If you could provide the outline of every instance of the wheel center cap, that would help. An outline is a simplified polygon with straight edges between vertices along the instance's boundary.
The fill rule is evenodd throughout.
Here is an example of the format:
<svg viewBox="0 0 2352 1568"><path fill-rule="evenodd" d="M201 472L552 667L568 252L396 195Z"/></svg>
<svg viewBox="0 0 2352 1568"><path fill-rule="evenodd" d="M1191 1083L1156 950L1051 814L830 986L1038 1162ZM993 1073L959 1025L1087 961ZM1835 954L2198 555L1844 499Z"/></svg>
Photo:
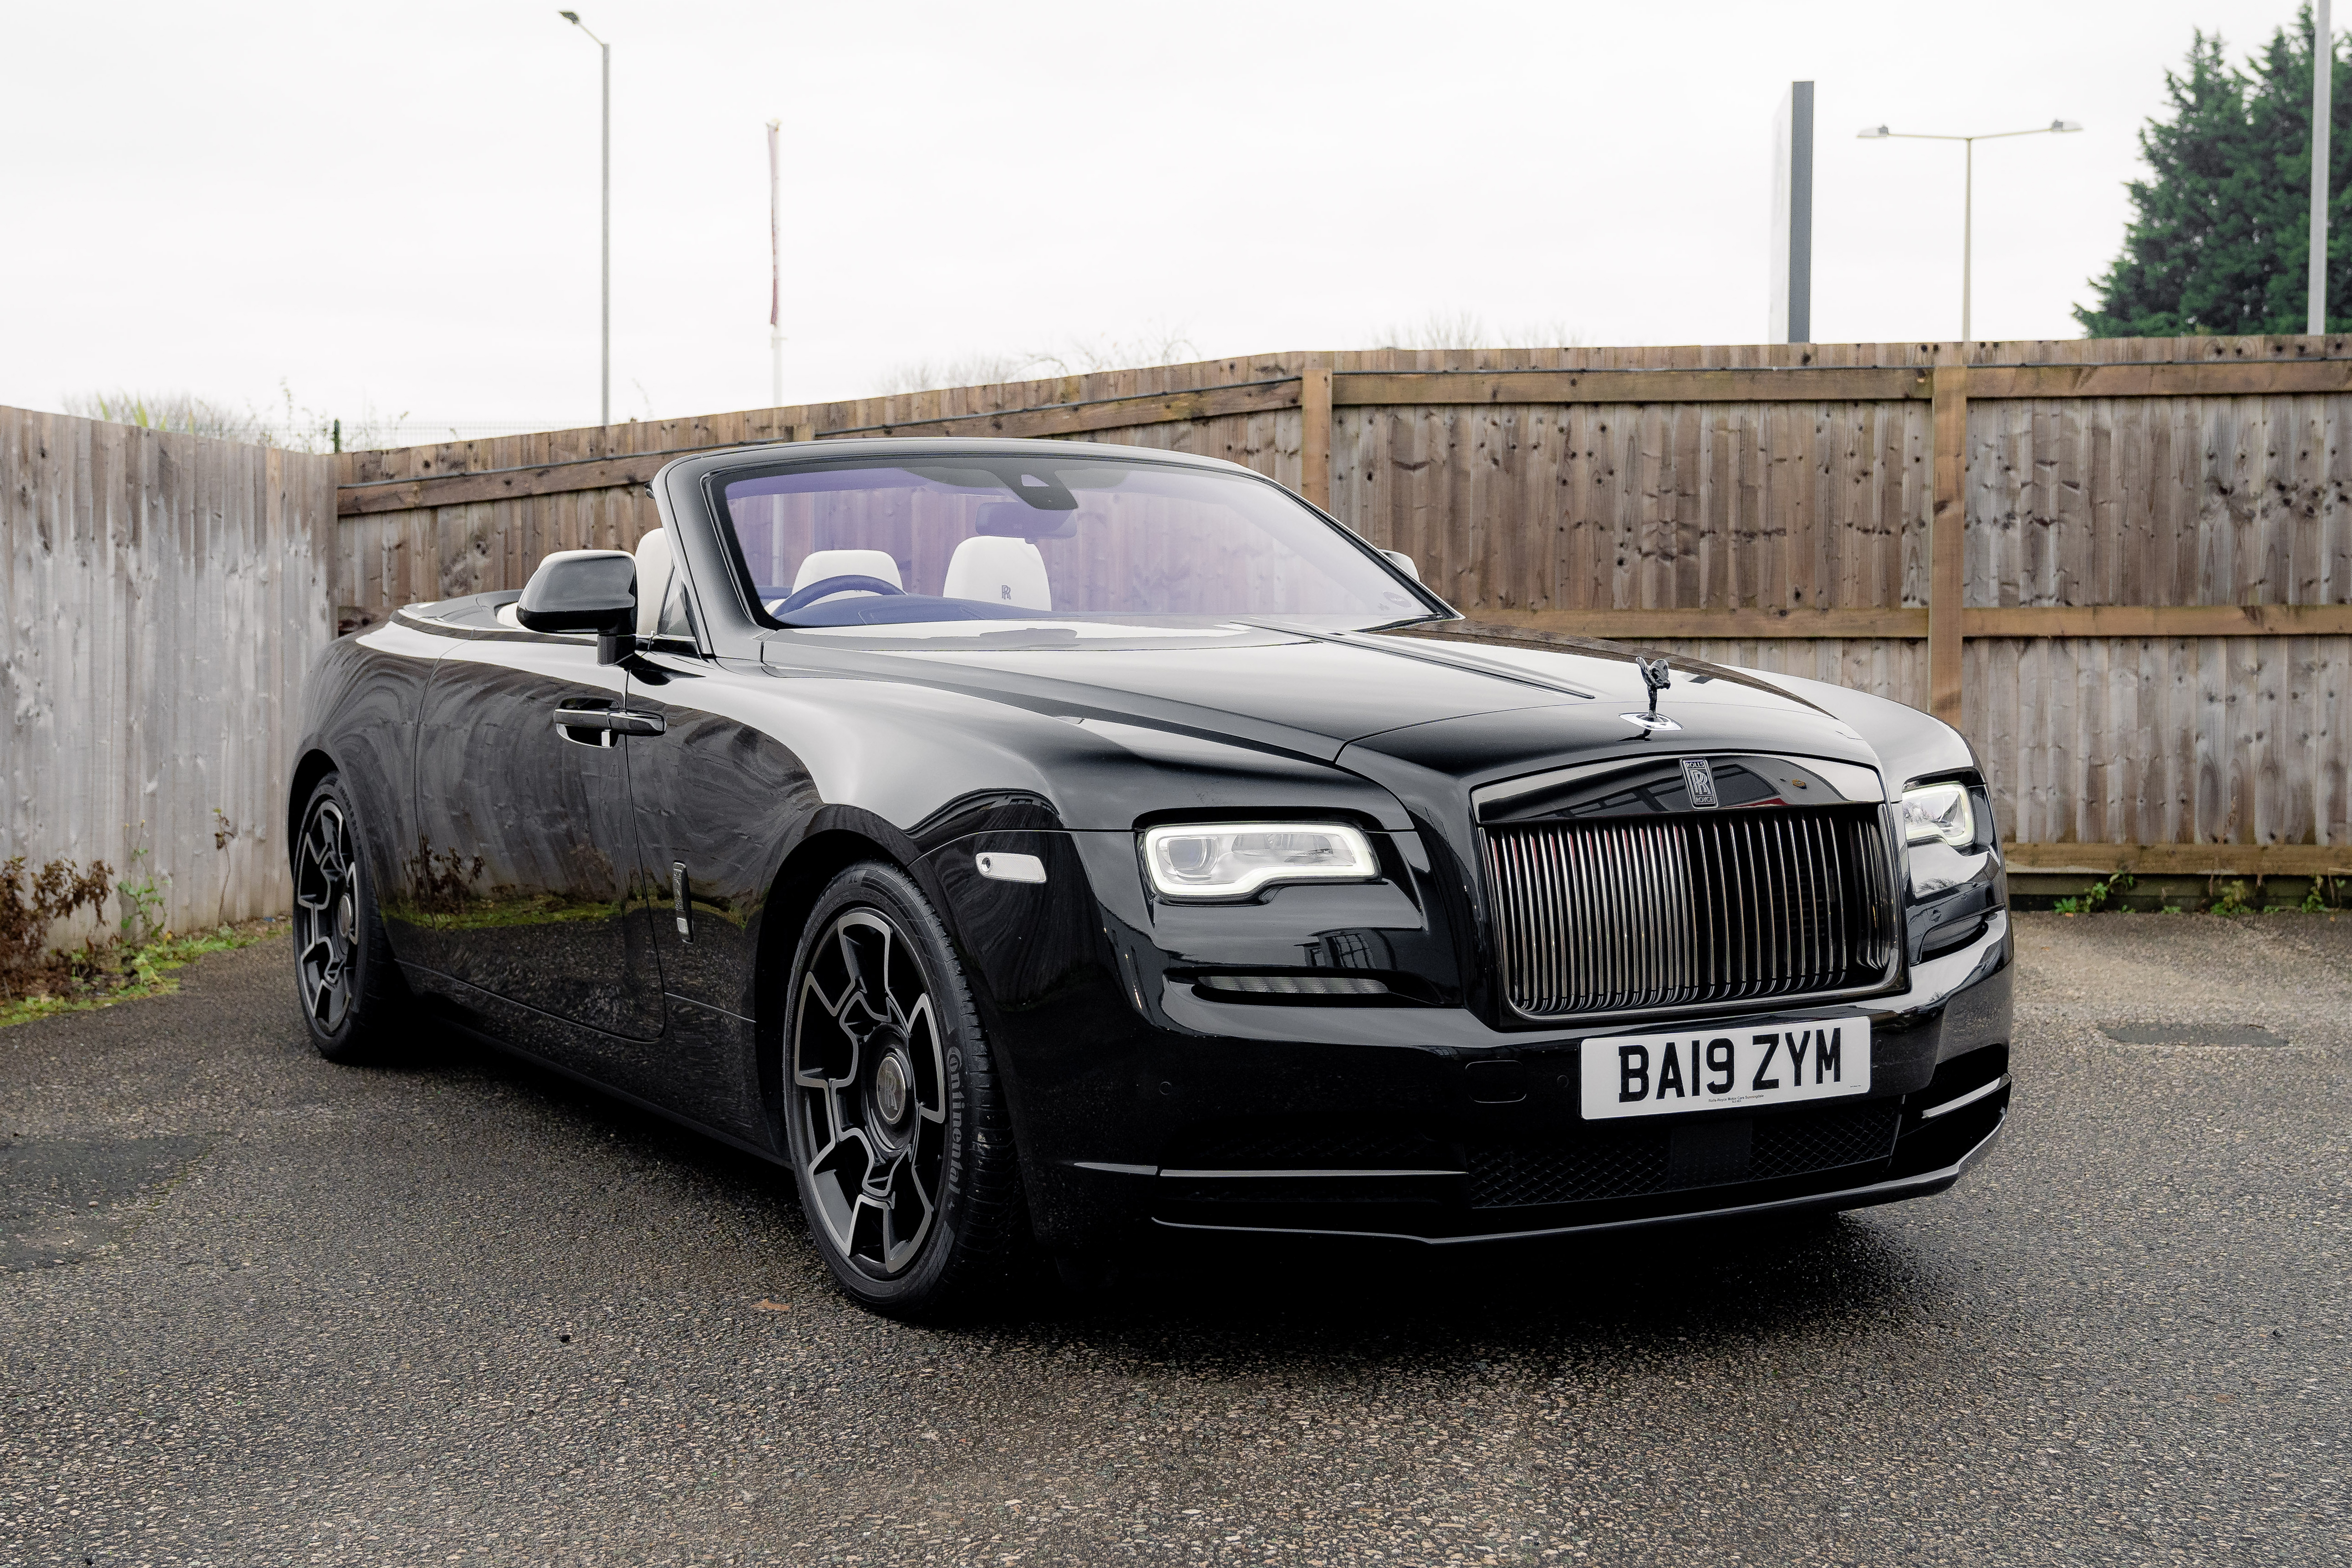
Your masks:
<svg viewBox="0 0 2352 1568"><path fill-rule="evenodd" d="M904 1058L895 1052L883 1058L877 1068L874 1079L874 1107L885 1123L894 1127L904 1120L908 1107L910 1086Z"/></svg>

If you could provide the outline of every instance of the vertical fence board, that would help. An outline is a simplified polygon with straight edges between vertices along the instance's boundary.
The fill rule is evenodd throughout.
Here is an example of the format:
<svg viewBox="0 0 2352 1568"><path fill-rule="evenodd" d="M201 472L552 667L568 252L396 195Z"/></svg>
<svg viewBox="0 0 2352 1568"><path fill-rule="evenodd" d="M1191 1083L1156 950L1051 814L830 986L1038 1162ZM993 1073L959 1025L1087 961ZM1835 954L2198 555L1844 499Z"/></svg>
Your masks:
<svg viewBox="0 0 2352 1568"><path fill-rule="evenodd" d="M184 931L286 908L282 805L303 674L331 635L337 601L359 602L360 533L335 526L335 459L13 409L0 409L0 613L6 617L7 648L0 662L0 767L8 793L0 813L0 858L105 860L121 879L157 883L166 925ZM119 900L102 918L110 925L125 913Z"/></svg>

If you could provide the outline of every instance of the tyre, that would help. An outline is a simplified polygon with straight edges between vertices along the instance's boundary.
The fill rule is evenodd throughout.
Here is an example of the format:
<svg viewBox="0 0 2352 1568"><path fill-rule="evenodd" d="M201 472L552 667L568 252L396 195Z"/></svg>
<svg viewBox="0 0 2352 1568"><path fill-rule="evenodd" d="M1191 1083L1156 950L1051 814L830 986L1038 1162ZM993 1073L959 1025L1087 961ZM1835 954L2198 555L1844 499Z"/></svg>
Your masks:
<svg viewBox="0 0 2352 1568"><path fill-rule="evenodd" d="M782 1075L787 1141L802 1203L816 1246L843 1289L870 1310L899 1318L934 1318L969 1310L991 1299L1007 1279L1024 1226L1017 1160L999 1074L943 926L913 881L895 867L871 861L845 869L828 885L803 929L788 984Z"/></svg>
<svg viewBox="0 0 2352 1568"><path fill-rule="evenodd" d="M392 957L349 795L337 773L329 773L315 785L306 805L294 855L295 906L292 916L297 996L310 1038L323 1056L339 1063L386 1059L398 1054L404 1039L406 989Z"/></svg>

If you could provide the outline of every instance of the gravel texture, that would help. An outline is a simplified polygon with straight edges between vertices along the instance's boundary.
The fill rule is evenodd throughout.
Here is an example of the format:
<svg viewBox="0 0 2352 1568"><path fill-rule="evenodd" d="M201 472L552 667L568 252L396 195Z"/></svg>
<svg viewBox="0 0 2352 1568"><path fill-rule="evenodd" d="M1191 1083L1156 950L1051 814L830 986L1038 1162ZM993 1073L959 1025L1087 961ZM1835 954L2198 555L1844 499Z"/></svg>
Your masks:
<svg viewBox="0 0 2352 1568"><path fill-rule="evenodd" d="M2021 917L2018 1101L2006 1143L1951 1194L1810 1226L1479 1251L1176 1249L1107 1295L954 1330L902 1327L860 1314L830 1290L780 1173L529 1068L461 1046L406 1071L331 1068L304 1044L279 945L205 959L174 995L0 1032L0 1564L435 1563L2351 1563L2347 1156L2352 1154L2352 918ZM2138 1037L2264 1029L2281 1045L2125 1045L2104 1027Z"/></svg>

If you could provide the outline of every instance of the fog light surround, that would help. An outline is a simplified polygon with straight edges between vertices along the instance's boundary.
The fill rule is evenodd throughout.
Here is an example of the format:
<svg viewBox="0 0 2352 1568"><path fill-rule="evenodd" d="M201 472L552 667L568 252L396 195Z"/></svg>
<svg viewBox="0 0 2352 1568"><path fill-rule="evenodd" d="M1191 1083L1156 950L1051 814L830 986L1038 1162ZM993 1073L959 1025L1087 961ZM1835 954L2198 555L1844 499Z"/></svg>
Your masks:
<svg viewBox="0 0 2352 1568"><path fill-rule="evenodd" d="M1234 823L1160 826L1143 831L1139 849L1149 882L1159 896L1174 900L1233 901L1249 898L1268 887L1299 882L1361 882L1380 879L1379 861L1364 834L1352 826L1334 824Z"/></svg>
<svg viewBox="0 0 2352 1568"><path fill-rule="evenodd" d="M1360 976L1308 974L1209 973L1197 976L1195 983L1205 989L1254 996L1311 997L1359 997L1393 994L1391 986L1380 980Z"/></svg>

